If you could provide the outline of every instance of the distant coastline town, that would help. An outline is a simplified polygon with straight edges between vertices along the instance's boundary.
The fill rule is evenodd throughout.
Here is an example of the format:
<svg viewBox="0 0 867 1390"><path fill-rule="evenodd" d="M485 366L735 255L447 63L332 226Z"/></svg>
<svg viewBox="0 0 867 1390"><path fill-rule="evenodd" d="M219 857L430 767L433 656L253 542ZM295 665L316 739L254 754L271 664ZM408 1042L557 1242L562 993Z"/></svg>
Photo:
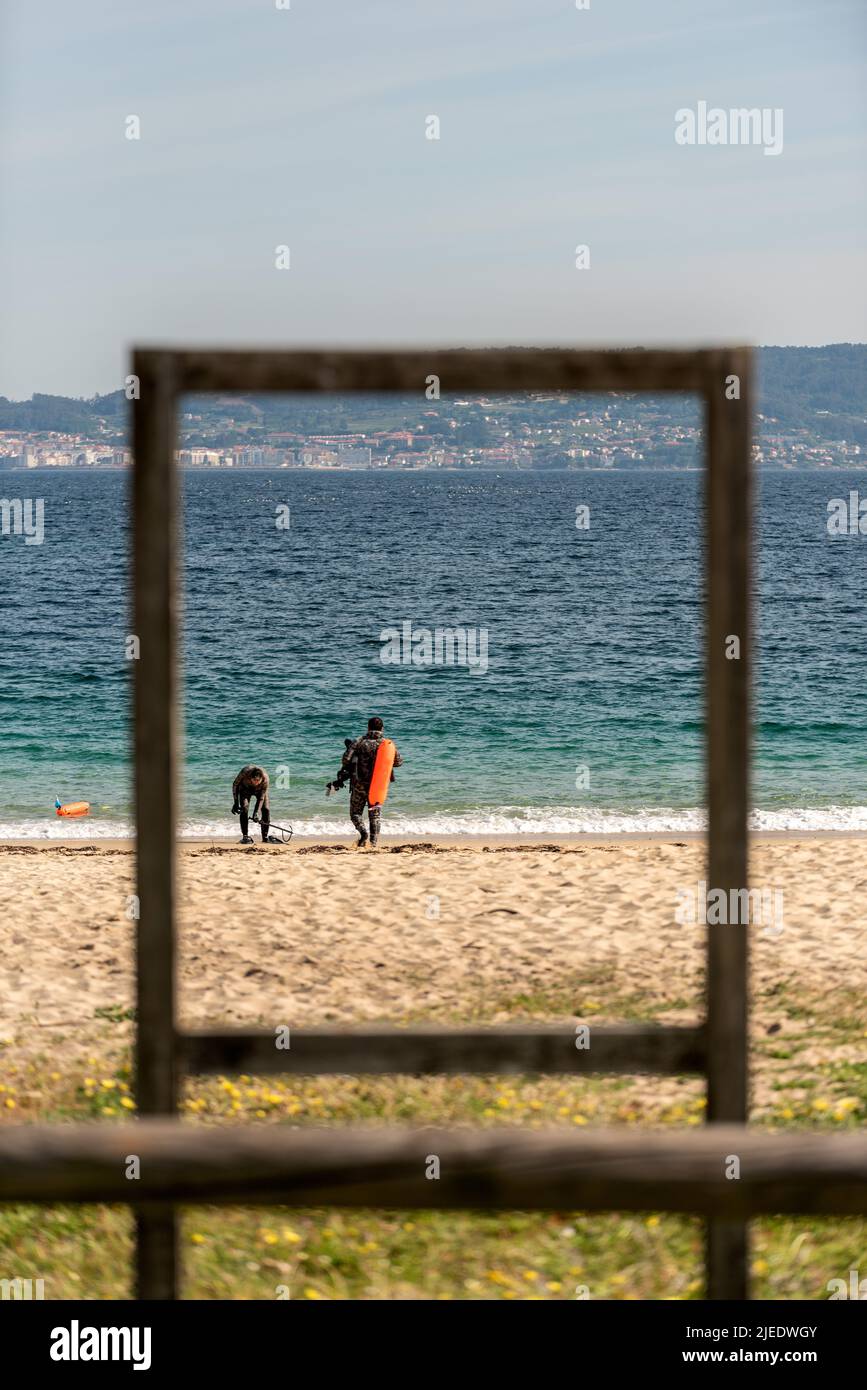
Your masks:
<svg viewBox="0 0 867 1390"><path fill-rule="evenodd" d="M299 436L283 431L256 445L212 446L204 439L175 451L178 464L185 468L228 469L375 469L379 470L460 469L530 470L535 469L696 468L701 466L701 427L619 419L615 404L599 416L578 414L562 428L519 426L515 430L502 428L496 416L485 416L494 438L490 445L451 445L447 437L427 432L423 425L414 430ZM48 468L129 468L133 451L85 435L50 432L0 435L0 470ZM752 446L756 464L785 468L857 467L867 465L867 455L860 445L845 439L822 441L806 430L780 431L776 421L759 416L762 427L761 442Z"/></svg>
<svg viewBox="0 0 867 1390"><path fill-rule="evenodd" d="M418 470L685 469L703 467L703 421L698 403L689 396L531 394L428 399L419 396L186 397L179 412L177 461L181 467L215 469ZM794 469L867 467L867 346L843 344L821 349L767 348L758 350L758 406L754 419L754 460L759 467ZM123 469L131 465L129 400L121 390L89 401L35 394L28 403L0 399L0 470L47 468Z"/></svg>

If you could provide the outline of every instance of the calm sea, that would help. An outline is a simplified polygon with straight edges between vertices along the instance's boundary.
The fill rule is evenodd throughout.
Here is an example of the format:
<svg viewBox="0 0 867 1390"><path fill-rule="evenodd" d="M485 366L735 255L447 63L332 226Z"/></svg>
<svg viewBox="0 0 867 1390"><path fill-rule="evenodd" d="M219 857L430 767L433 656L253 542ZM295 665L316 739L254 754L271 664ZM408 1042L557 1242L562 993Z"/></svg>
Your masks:
<svg viewBox="0 0 867 1390"><path fill-rule="evenodd" d="M703 537L699 473L336 473L283 471L185 474L185 747L182 834L237 834L230 812L232 778L244 762L260 761L272 772L272 817L304 833L346 832L348 792L326 800L323 785L336 773L345 738L362 732L371 713L382 715L405 760L387 806L385 830L397 833L689 829L702 825L701 554ZM0 493L45 499L45 542L27 546L22 536L0 536L0 836L113 835L128 831L131 805L128 547L128 478L118 472L42 471L2 474ZM867 828L867 624L864 619L867 536L829 537L827 502L867 486L867 475L835 473L768 473L760 482L755 823L759 827ZM383 631L409 623L422 656L425 630L468 629L475 666L383 662ZM61 822L53 814L54 796L93 804L88 821ZM589 506L589 529L576 528L576 506Z"/></svg>

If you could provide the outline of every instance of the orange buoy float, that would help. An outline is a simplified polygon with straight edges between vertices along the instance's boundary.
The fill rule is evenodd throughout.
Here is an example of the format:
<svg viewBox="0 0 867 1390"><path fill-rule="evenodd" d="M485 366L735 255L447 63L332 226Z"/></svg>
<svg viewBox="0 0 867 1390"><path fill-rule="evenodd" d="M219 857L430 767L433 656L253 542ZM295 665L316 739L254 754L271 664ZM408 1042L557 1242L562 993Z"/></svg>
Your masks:
<svg viewBox="0 0 867 1390"><path fill-rule="evenodd" d="M383 739L377 752L368 793L368 803L371 807L383 805L386 799L395 758L396 750L395 744L389 739Z"/></svg>
<svg viewBox="0 0 867 1390"><path fill-rule="evenodd" d="M69 803L62 805L57 798L55 803L57 816L72 818L88 815L90 808L90 803L83 801L79 802Z"/></svg>

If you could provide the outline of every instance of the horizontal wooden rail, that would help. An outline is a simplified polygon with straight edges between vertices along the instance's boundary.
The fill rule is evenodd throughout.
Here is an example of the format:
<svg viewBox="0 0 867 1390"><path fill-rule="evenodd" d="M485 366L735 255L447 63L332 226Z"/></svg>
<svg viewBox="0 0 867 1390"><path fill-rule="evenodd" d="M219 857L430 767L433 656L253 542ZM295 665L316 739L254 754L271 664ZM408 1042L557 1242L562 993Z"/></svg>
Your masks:
<svg viewBox="0 0 867 1390"><path fill-rule="evenodd" d="M867 1212L867 1134L759 1133L740 1126L711 1125L691 1130L652 1132L493 1129L297 1128L284 1125L207 1126L174 1121L145 1119L124 1125L20 1126L0 1128L0 1202L192 1203L440 1209L649 1210L713 1214L715 1218L741 1218L760 1213L861 1214ZM133 1154L140 1160L140 1178L126 1177ZM740 1177L726 1177L737 1157ZM437 1158L439 1178L429 1176Z"/></svg>
<svg viewBox="0 0 867 1390"><path fill-rule="evenodd" d="M461 1029L426 1027L399 1028L365 1027L337 1031L322 1029L291 1030L289 1049L277 1047L277 1032L201 1031L178 1035L177 1043L181 1066L188 1074L273 1073L366 1075L370 1074L637 1073L672 1074L703 1073L706 1062L705 1033L703 1027L636 1025L590 1027L586 1047L576 1047L575 1027L564 1027Z"/></svg>
<svg viewBox="0 0 867 1390"><path fill-rule="evenodd" d="M259 350L252 352L228 350L154 348L137 350L133 360L133 372L142 377L157 369L170 371L178 392L213 391L404 392L419 395L432 375L439 378L442 392L454 392L629 391L696 393L706 391L710 380L722 391L727 371L738 354L738 349L633 349L623 350L525 349L416 349L383 351Z"/></svg>

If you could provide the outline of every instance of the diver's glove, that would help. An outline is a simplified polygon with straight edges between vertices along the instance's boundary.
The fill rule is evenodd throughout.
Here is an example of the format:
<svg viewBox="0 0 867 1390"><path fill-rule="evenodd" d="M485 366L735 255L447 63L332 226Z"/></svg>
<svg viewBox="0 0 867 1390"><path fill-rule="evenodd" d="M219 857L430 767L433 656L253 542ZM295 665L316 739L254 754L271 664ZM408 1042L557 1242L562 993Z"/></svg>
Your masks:
<svg viewBox="0 0 867 1390"><path fill-rule="evenodd" d="M232 807L232 815L236 815L240 813L240 807L236 802Z"/></svg>

